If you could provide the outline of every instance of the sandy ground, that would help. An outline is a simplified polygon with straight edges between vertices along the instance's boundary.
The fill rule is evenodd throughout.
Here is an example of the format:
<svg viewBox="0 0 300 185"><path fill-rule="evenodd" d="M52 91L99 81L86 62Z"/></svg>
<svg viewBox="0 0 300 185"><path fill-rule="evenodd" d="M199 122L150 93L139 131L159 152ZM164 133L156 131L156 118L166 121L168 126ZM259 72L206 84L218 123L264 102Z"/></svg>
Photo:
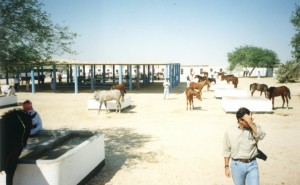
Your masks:
<svg viewBox="0 0 300 185"><path fill-rule="evenodd" d="M163 99L162 82L137 90L130 91L125 95L131 97L131 108L126 109L120 114L101 112L99 116L96 110L87 110L87 101L92 98L92 93L88 92L76 94L72 92L62 93L49 91L36 93L22 92L17 93L18 103L30 98L34 107L41 114L45 129L74 129L101 130L105 135L105 142L106 164L102 171L86 184L90 185L203 185L226 185L232 184L232 179L224 176L224 164L222 154L222 143L225 130L233 124L237 124L234 114L227 114L221 109L221 99L215 99L213 91L207 91L205 86L203 90L203 102L195 100L195 111L189 111L185 110L185 96L183 92L186 84L182 83L177 87L172 89L168 100ZM299 136L300 128L299 124L300 116L300 83L284 84L290 88L292 95L290 102L290 109L276 108L273 114L254 114L255 122L260 124L267 134L266 138L258 146L269 156L267 161L258 160L260 169L261 185L289 185L300 184L300 147ZM251 83L255 82L264 83L270 86L280 86L274 78L263 78L259 81L254 78L239 78L239 88L248 90ZM275 100L275 107L281 107L282 99L278 96ZM14 107L0 109L0 114L10 109ZM258 91L253 96L259 96Z"/></svg>

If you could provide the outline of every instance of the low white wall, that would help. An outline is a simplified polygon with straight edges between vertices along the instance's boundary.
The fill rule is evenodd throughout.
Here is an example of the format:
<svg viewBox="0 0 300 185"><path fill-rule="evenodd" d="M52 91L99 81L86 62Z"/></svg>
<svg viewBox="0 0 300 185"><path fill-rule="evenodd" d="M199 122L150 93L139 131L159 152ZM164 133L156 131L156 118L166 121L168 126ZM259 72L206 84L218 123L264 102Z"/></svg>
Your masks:
<svg viewBox="0 0 300 185"><path fill-rule="evenodd" d="M0 96L0 107L4 106L13 105L17 105L17 96Z"/></svg>
<svg viewBox="0 0 300 185"><path fill-rule="evenodd" d="M251 112L263 112L270 113L274 110L272 110L272 105L271 100L267 99L264 97L233 97L228 96L222 98L222 107L225 112L236 112L240 107L244 107L248 108Z"/></svg>
<svg viewBox="0 0 300 185"><path fill-rule="evenodd" d="M248 93L246 90L240 89L218 89L214 91L214 94L215 98L222 98L230 96L233 97L245 97L249 94Z"/></svg>
<svg viewBox="0 0 300 185"><path fill-rule="evenodd" d="M17 167L16 172L14 176L14 185L34 185L32 184L40 185L73 185L77 184L91 172L98 165L105 160L104 137L102 133L99 132L94 135L83 142L74 148L66 152L66 153L55 159L39 159L32 162L25 162L27 163L19 162ZM5 181L6 175L0 174L0 184Z"/></svg>

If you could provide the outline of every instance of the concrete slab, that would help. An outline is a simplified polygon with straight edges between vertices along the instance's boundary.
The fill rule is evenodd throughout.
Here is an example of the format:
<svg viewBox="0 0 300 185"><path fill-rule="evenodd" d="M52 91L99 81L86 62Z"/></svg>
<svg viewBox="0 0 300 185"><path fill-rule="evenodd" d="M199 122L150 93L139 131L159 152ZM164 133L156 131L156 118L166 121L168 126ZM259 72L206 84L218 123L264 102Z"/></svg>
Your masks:
<svg viewBox="0 0 300 185"><path fill-rule="evenodd" d="M223 83L223 81L219 82L215 83L217 84L211 84L211 86L210 90L214 90L213 91L221 89L221 90L224 89L234 89L234 85L232 84Z"/></svg>
<svg viewBox="0 0 300 185"><path fill-rule="evenodd" d="M22 153L26 153L20 158L14 177L14 184L30 185L34 184L39 185L67 185L82 184L91 178L91 174L102 169L105 163L104 135L100 132L76 131L72 131L70 136L80 136L89 135L86 140L82 141L77 145L73 144L79 140L75 138L71 143L68 139L69 134L59 137L36 143L36 144L27 146ZM0 173L0 184L5 184L5 180L6 176L5 173ZM55 146L65 140L66 140L67 145L59 146ZM46 153L42 153L47 151L51 151L50 154ZM34 139L38 140L38 138L29 138ZM50 131L54 133L58 131Z"/></svg>
<svg viewBox="0 0 300 185"><path fill-rule="evenodd" d="M88 110L98 110L100 105L100 102L95 100L96 99L92 99L88 100ZM129 96L125 96L124 100L125 101L121 102L121 110L123 109L131 106L131 97ZM109 110L116 110L117 107L116 102L117 101L113 100L107 102L107 106ZM102 105L101 110L103 109L104 110L106 109L105 105Z"/></svg>
<svg viewBox="0 0 300 185"><path fill-rule="evenodd" d="M247 90L239 89L218 89L214 91L214 94L215 98L223 98L228 96L235 97L244 97L248 96L248 92Z"/></svg>
<svg viewBox="0 0 300 185"><path fill-rule="evenodd" d="M234 113L241 107L245 107L249 109L250 111L255 112L267 113L271 113L273 112L272 107L272 102L264 97L253 97L249 96L245 97L237 97L227 96L222 98L222 107L224 111L230 113L228 112Z"/></svg>
<svg viewBox="0 0 300 185"><path fill-rule="evenodd" d="M17 96L13 95L14 96L0 96L0 107L3 107L11 105L17 105Z"/></svg>

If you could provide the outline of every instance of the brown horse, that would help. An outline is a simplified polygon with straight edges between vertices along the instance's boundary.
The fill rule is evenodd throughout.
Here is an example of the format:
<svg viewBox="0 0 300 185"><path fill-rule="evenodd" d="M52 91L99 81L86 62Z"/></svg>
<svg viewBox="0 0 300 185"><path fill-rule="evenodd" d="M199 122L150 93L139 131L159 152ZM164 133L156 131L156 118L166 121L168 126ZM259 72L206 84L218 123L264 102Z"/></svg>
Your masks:
<svg viewBox="0 0 300 185"><path fill-rule="evenodd" d="M194 96L201 101L202 101L202 99L201 95L202 95L201 91L196 91L190 87L188 87L188 89L187 87L185 91L186 97L186 110L188 110L188 105L190 106L189 109L192 110L194 109L194 101L193 103Z"/></svg>
<svg viewBox="0 0 300 185"><path fill-rule="evenodd" d="M263 92L264 92L266 97L266 92L268 88L269 87L265 84L252 83L254 84L250 84L251 97L252 95L253 97L253 93L257 90L258 91L260 91L260 95L261 97Z"/></svg>
<svg viewBox="0 0 300 185"><path fill-rule="evenodd" d="M237 88L238 80L238 78L233 75L222 75L221 77L221 81L226 80L228 84L230 81L231 81L234 86L234 88Z"/></svg>
<svg viewBox="0 0 300 185"><path fill-rule="evenodd" d="M207 79L207 76L195 75L195 80L197 77L198 81L199 82L203 81Z"/></svg>
<svg viewBox="0 0 300 185"><path fill-rule="evenodd" d="M118 85L113 85L111 88L111 90L117 89L120 90L122 97L122 101L124 101L124 97L126 93L126 86L123 84L116 84Z"/></svg>
<svg viewBox="0 0 300 185"><path fill-rule="evenodd" d="M289 109L288 103L288 99L291 99L291 94L289 88L285 86L281 86L277 87L270 87L270 88L266 90L266 98L270 99L271 101L272 99L272 107L274 110L274 98L277 96L281 96L283 101L282 108L284 107L285 102L287 102L287 108Z"/></svg>
<svg viewBox="0 0 300 185"><path fill-rule="evenodd" d="M194 90L195 89L196 89L200 92L201 92L204 86L207 85L208 87L208 91L210 87L210 82L207 78L206 80L196 83L195 82L191 82L189 86L190 87Z"/></svg>

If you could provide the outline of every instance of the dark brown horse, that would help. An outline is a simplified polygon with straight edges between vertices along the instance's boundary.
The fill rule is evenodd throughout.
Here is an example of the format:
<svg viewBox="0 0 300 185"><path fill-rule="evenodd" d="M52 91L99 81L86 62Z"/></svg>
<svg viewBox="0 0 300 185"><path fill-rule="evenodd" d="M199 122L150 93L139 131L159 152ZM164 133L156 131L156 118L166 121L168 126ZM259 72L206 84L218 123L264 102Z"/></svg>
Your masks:
<svg viewBox="0 0 300 185"><path fill-rule="evenodd" d="M261 97L263 92L264 92L266 97L266 92L268 88L269 87L265 84L252 83L254 84L250 84L251 97L252 95L253 97L253 93L257 90L258 91L260 91L260 95Z"/></svg>
<svg viewBox="0 0 300 185"><path fill-rule="evenodd" d="M221 77L221 81L226 80L228 84L230 81L231 81L234 86L234 88L237 88L238 80L238 78L233 75L222 75Z"/></svg>
<svg viewBox="0 0 300 185"><path fill-rule="evenodd" d="M23 148L27 145L27 141L32 127L32 119L35 117L36 113L32 115L21 109L14 109L10 110L2 115L2 118L0 118L0 128L1 126L0 133L1 134L0 141L0 152L1 150L0 159L0 172L5 170L6 176L6 185L13 185L13 178L17 167L17 163L18 159L22 152Z"/></svg>
<svg viewBox="0 0 300 185"><path fill-rule="evenodd" d="M195 80L197 77L198 81L196 82L200 82L203 81L207 79L207 76L195 75Z"/></svg>
<svg viewBox="0 0 300 185"><path fill-rule="evenodd" d="M189 104L189 109L192 110L194 109L194 101L193 103L194 96L201 101L202 101L202 99L201 95L202 95L201 91L196 91L190 87L188 87L188 89L187 87L185 91L186 97L186 110L188 110L188 106Z"/></svg>
<svg viewBox="0 0 300 185"><path fill-rule="evenodd" d="M195 90L196 89L200 92L201 92L204 86L207 85L208 87L208 91L210 86L210 82L207 78L206 80L196 83L195 82L191 82L189 86L190 87Z"/></svg>
<svg viewBox="0 0 300 185"><path fill-rule="evenodd" d="M285 86L280 86L278 87L269 87L271 88L267 89L266 94L266 98L270 99L271 101L272 99L272 107L274 110L274 98L277 96L281 96L283 101L282 108L283 108L286 101L287 105L287 108L289 108L288 103L288 99L291 99L291 94L289 88Z"/></svg>

